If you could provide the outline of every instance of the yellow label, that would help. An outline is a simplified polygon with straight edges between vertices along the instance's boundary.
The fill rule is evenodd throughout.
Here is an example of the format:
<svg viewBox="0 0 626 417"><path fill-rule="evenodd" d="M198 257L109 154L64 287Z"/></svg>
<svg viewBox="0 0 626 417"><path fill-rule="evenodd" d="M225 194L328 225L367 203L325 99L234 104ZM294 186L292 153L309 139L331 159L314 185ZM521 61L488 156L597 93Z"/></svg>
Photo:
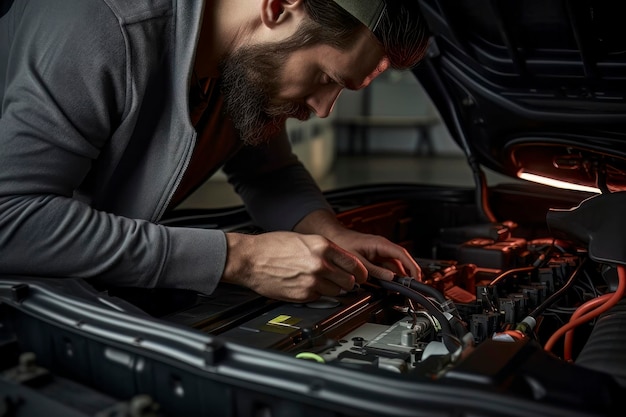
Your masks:
<svg viewBox="0 0 626 417"><path fill-rule="evenodd" d="M260 327L260 330L267 331L275 333L288 334L294 331L298 331L300 328L295 325L301 321L301 319L292 316L286 315L279 315L274 318L270 320Z"/></svg>
<svg viewBox="0 0 626 417"><path fill-rule="evenodd" d="M290 319L291 319L291 316L285 315L280 315L276 317L268 322L268 324L281 324L285 322Z"/></svg>

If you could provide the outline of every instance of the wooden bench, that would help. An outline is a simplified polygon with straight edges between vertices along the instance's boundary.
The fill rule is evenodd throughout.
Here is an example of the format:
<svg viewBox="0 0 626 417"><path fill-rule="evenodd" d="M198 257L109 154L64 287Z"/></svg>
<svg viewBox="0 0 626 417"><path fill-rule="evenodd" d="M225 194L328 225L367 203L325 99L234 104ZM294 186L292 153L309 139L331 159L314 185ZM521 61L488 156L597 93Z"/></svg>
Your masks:
<svg viewBox="0 0 626 417"><path fill-rule="evenodd" d="M387 129L410 128L416 129L418 134L417 141L414 153L417 155L434 155L435 152L430 133L431 127L439 123L439 118L435 116L363 116L341 117L334 119L334 123L337 128L348 128L348 146L347 153L352 155L359 154L366 154L369 152L368 139L368 129L373 128L383 128Z"/></svg>

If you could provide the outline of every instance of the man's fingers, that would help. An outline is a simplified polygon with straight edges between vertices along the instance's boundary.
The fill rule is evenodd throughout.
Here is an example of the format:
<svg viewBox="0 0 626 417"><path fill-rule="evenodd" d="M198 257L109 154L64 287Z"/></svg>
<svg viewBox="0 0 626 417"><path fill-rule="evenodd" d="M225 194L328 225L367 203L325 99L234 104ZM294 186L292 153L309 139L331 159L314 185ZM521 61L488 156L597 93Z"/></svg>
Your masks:
<svg viewBox="0 0 626 417"><path fill-rule="evenodd" d="M364 283L368 275L368 270L356 256L342 249L335 245L332 245L327 255L329 261L339 268L332 274L337 277L338 280L332 279L347 290L351 289L355 281L358 283ZM353 278L352 281L352 285L348 288L345 286L350 285L346 280L346 274Z"/></svg>
<svg viewBox="0 0 626 417"><path fill-rule="evenodd" d="M374 276L379 275L383 278L390 276L389 274L379 269L381 265L389 268L394 272L399 273L417 278L421 276L420 268L416 261L406 249L399 245L393 243L384 237L372 235L363 235L360 239L351 235L352 240L341 241L342 247L349 249L353 252L358 253L372 264L376 264L379 268L374 268L368 267L370 274ZM393 260L395 267L387 263Z"/></svg>
<svg viewBox="0 0 626 417"><path fill-rule="evenodd" d="M398 275L403 276L407 276L407 273L403 265L399 260L395 259L385 259L380 261L380 266L381 266L393 272Z"/></svg>
<svg viewBox="0 0 626 417"><path fill-rule="evenodd" d="M389 265L393 271L399 274L419 279L422 273L419 266L415 260L403 250L399 250L398 252L400 256L394 256L387 259L386 262L389 262L391 259L394 263L394 266Z"/></svg>
<svg viewBox="0 0 626 417"><path fill-rule="evenodd" d="M366 266L370 276L380 279L384 280L389 281L393 280L394 272L390 270L380 266L378 266L368 261L364 261L365 266Z"/></svg>

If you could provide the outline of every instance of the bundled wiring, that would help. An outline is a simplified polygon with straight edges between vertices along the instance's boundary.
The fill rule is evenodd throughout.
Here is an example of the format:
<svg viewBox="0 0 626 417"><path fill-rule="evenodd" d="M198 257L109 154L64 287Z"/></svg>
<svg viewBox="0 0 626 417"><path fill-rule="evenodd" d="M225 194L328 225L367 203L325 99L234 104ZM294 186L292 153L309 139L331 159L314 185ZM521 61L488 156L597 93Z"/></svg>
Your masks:
<svg viewBox="0 0 626 417"><path fill-rule="evenodd" d="M568 289L572 286L586 261L584 258L570 276L564 285L533 310L519 323L517 325L515 330L523 333L527 335L532 335L537 322L537 318L541 315L553 304L565 294Z"/></svg>
<svg viewBox="0 0 626 417"><path fill-rule="evenodd" d="M575 319L571 319L568 323L557 330L550 338L543 348L547 351L551 351L555 344L564 334L578 326L596 317L613 307L623 297L626 290L626 267L622 265L618 265L617 268L619 281L617 290L603 303L595 308L579 316ZM593 307L585 307L587 308L591 309Z"/></svg>
<svg viewBox="0 0 626 417"><path fill-rule="evenodd" d="M436 318L440 325L444 343L449 352L452 353L456 351L459 347L455 340L446 336L456 336L457 340L462 338L466 332L464 328L460 322L455 323L454 330L450 322L439 308L428 298L419 292L401 284L392 281L378 280L378 284L385 289L397 292L402 295L422 305L430 314Z"/></svg>
<svg viewBox="0 0 626 417"><path fill-rule="evenodd" d="M453 301L447 299L442 293L432 286L425 284L411 277L405 277L396 275L393 280L394 282L408 287L416 291L432 298L438 304L439 310L445 313L449 313L455 317L456 321L461 321L459 314Z"/></svg>
<svg viewBox="0 0 626 417"><path fill-rule="evenodd" d="M569 322L576 320L580 317L586 313L595 309L601 305L605 303L613 296L613 292L609 294L606 294L588 301L579 307L570 318ZM565 335L564 344L564 350L563 359L567 361L571 361L572 357L573 343L574 329L570 329Z"/></svg>

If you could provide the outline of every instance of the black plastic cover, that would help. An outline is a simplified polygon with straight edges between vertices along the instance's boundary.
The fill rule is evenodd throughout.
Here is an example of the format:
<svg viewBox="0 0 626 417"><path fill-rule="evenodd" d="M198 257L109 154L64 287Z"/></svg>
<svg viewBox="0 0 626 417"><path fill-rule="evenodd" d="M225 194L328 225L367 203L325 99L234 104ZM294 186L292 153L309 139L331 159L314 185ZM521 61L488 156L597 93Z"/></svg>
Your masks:
<svg viewBox="0 0 626 417"><path fill-rule="evenodd" d="M577 241L587 247L589 255L594 261L621 264L626 264L626 217L624 213L626 206L626 192L608 193L589 198L573 209L550 209L547 214L547 222L552 234L564 236Z"/></svg>
<svg viewBox="0 0 626 417"><path fill-rule="evenodd" d="M590 337L576 361L576 364L612 375L613 375L622 387L626 387L626 349L623 348L626 346L626 300L622 300L616 306L600 317L595 325Z"/></svg>

